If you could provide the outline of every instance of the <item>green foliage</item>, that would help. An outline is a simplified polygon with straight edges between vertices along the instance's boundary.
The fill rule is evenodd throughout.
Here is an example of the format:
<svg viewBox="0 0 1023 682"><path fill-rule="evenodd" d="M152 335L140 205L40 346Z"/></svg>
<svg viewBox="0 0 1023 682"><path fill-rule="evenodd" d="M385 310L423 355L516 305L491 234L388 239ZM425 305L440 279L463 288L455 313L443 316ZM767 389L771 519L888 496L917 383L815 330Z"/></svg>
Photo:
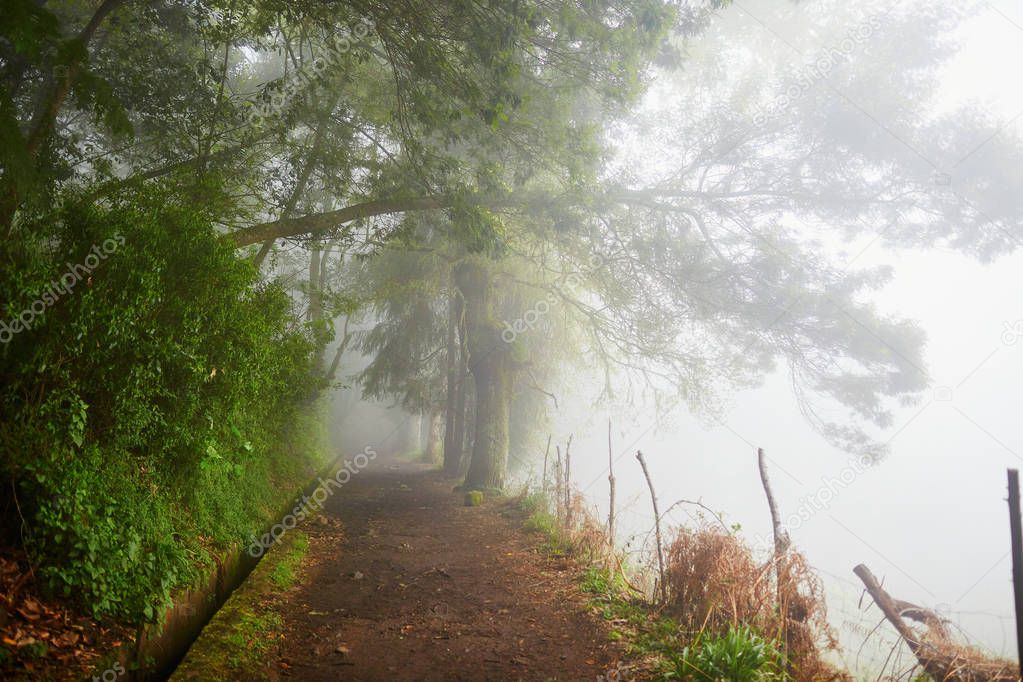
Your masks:
<svg viewBox="0 0 1023 682"><path fill-rule="evenodd" d="M175 586L187 584L210 556L262 529L285 502L280 491L295 491L316 461L315 429L307 409L314 345L307 330L297 323L288 295L278 287L257 284L255 271L232 253L203 215L155 196L134 198L107 209L66 209L57 224L35 225L32 237L5 255L14 265L0 273L0 321L26 323L0 349L0 473L16 482L17 507L24 520L23 539L47 587L82 602L95 616L111 616L131 621L156 620Z"/></svg>
<svg viewBox="0 0 1023 682"><path fill-rule="evenodd" d="M611 640L625 642L626 649L634 656L656 660L661 679L675 679L696 682L765 682L787 680L783 657L775 643L762 637L747 626L731 627L724 633L703 632L692 642L684 644L684 635L675 621L653 610L647 602L633 597L625 580L617 573L613 574L601 566L589 566L580 577L580 589L594 596L589 603L609 622L615 624L611 634Z"/></svg>
<svg viewBox="0 0 1023 682"><path fill-rule="evenodd" d="M294 531L295 535L293 543L288 548L287 554L279 561L270 574L270 579L278 589L284 590L292 586L295 582L297 569L301 564L307 552L309 544L307 535L299 531Z"/></svg>
<svg viewBox="0 0 1023 682"><path fill-rule="evenodd" d="M235 630L226 640L227 648L226 662L228 667L233 670L253 669L258 667L273 650L275 636L279 636L283 627L283 622L280 616L274 613L242 612Z"/></svg>
<svg viewBox="0 0 1023 682"><path fill-rule="evenodd" d="M563 556L571 552L557 519L549 512L547 504L540 492L527 495L520 503L521 508L529 514L523 526L527 531L541 535L545 539L539 551L552 556Z"/></svg>
<svg viewBox="0 0 1023 682"><path fill-rule="evenodd" d="M728 632L720 635L703 635L690 645L685 647L676 659L676 671L678 678L698 682L764 682L786 679L783 657L774 643L765 639L745 625L729 628Z"/></svg>

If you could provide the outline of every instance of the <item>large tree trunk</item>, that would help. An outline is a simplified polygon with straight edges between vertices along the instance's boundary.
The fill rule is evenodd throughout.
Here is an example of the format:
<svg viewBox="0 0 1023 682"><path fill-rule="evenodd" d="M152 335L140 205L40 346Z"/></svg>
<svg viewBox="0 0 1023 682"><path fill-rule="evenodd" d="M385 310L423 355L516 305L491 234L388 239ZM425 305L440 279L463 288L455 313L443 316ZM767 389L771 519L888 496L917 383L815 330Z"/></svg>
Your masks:
<svg viewBox="0 0 1023 682"><path fill-rule="evenodd" d="M464 380L460 382L460 393L462 404L458 417L461 418L463 443L462 450L462 459L458 468L459 475L464 475L467 470L475 439L475 418L476 410L475 389L473 383L468 380L469 372L467 368L462 375Z"/></svg>
<svg viewBox="0 0 1023 682"><path fill-rule="evenodd" d="M510 346L501 339L501 328L492 316L493 292L485 262L477 258L471 258L462 262L455 270L455 278L464 300L469 368L473 375L476 392L475 435L465 486L470 489L503 488L508 456L510 407L513 389L513 363Z"/></svg>
<svg viewBox="0 0 1023 682"><path fill-rule="evenodd" d="M472 384L469 379L468 355L464 319L464 312L460 312L458 331L458 345L459 361L457 373L453 443L458 444L458 460L454 466L457 475L464 474L467 464L467 453L471 452L472 438L472 418L475 413L474 398L470 397L472 390ZM460 311L464 311L464 306L460 303Z"/></svg>
<svg viewBox="0 0 1023 682"><path fill-rule="evenodd" d="M463 382L465 378L461 371L463 360L459 345L458 325L461 318L461 300L453 289L449 294L449 314L446 345L447 345L447 375L443 464L445 474L452 476L458 475L463 452L464 402ZM458 402L460 390L462 399Z"/></svg>
<svg viewBox="0 0 1023 682"><path fill-rule="evenodd" d="M475 439L466 480L466 488L473 489L502 488L506 471L509 445L509 418L511 398L511 370L496 353L473 364L473 370L477 399Z"/></svg>
<svg viewBox="0 0 1023 682"><path fill-rule="evenodd" d="M426 431L423 457L423 461L432 464L440 462L443 455L443 447L444 415L439 411L430 412L429 419L424 420L424 427Z"/></svg>

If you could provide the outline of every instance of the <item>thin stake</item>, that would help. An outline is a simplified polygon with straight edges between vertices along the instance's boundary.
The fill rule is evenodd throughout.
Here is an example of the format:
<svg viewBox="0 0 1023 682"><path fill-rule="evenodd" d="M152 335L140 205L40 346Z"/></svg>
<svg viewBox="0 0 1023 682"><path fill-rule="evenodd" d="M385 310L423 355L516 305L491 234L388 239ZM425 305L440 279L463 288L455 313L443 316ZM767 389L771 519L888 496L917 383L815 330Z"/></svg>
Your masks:
<svg viewBox="0 0 1023 682"><path fill-rule="evenodd" d="M771 517L774 543L774 558L776 582L776 599L778 611L782 618L782 632L783 654L787 654L788 642L788 605L785 601L786 590L784 584L788 575L785 557L791 542L782 524L777 504L771 487L766 464L766 458L763 448L757 449L759 471L762 484L768 504Z"/></svg>
<svg viewBox="0 0 1023 682"><path fill-rule="evenodd" d="M555 512L557 518L560 521L562 517L561 509L563 500L562 497L562 461L560 445L555 445L557 458L556 462L555 477L556 484L555 493L555 501L556 505Z"/></svg>
<svg viewBox="0 0 1023 682"><path fill-rule="evenodd" d="M552 437L549 435L545 452L543 470L542 487L541 485L542 495L546 500L547 493L548 473L548 459Z"/></svg>
<svg viewBox="0 0 1023 682"><path fill-rule="evenodd" d="M566 526L571 529L572 523L570 466L570 448L572 440L571 433L566 444L565 459L565 508Z"/></svg>
<svg viewBox="0 0 1023 682"><path fill-rule="evenodd" d="M1008 469L1008 499L1010 518L1011 547L1016 619L1017 642L1021 677L1023 677L1023 524L1021 524L1021 511L1019 477L1019 472L1015 469Z"/></svg>
<svg viewBox="0 0 1023 682"><path fill-rule="evenodd" d="M650 491L655 519L655 536L657 548L659 583L662 603L667 603L667 594L665 581L664 564L662 545L660 521L660 517L655 490L642 451L637 451L637 459L641 466Z"/></svg>
<svg viewBox="0 0 1023 682"><path fill-rule="evenodd" d="M608 445L609 467L609 503L608 532L609 544L613 553L615 544L615 494L616 483L613 470L612 431L612 423L610 418L608 424Z"/></svg>

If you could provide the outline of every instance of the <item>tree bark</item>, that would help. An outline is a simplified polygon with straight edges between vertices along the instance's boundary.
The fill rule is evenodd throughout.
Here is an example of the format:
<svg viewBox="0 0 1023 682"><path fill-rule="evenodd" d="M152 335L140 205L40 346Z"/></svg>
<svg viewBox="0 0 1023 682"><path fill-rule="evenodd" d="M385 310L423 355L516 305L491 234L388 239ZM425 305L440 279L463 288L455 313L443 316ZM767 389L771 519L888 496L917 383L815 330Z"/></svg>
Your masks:
<svg viewBox="0 0 1023 682"><path fill-rule="evenodd" d="M459 317L457 330L458 362L455 402L455 412L453 441L457 444L458 463L455 469L456 474L463 474L467 467L467 454L471 451L474 435L472 429L474 422L472 418L475 414L475 399L469 371L464 312L464 303L459 295Z"/></svg>
<svg viewBox="0 0 1023 682"><path fill-rule="evenodd" d="M490 356L475 364L473 371L477 395L476 434L465 485L470 489L499 489L503 487L506 470L509 441L509 420L511 397L510 371L501 361L500 357Z"/></svg>
<svg viewBox="0 0 1023 682"><path fill-rule="evenodd" d="M931 619L941 620L932 612L924 619L918 607L893 598L880 584L870 570L863 564L859 564L852 570L862 581L867 591L884 615L916 657L920 665L931 678L945 682L1015 682L1020 679L1014 668L1015 664L1000 660L978 658L965 656L959 647L944 647L941 636L932 629L927 637L922 637L913 631L903 620L903 616L918 617L925 622Z"/></svg>
<svg viewBox="0 0 1023 682"><path fill-rule="evenodd" d="M348 330L350 318L346 317L342 334L342 338L336 350L330 366L325 375L325 379L329 382L334 381L342 357L350 342L352 335Z"/></svg>
<svg viewBox="0 0 1023 682"><path fill-rule="evenodd" d="M472 373L476 390L475 435L465 486L470 489L503 488L509 448L509 428L514 369L509 344L502 342L500 325L492 318L493 292L485 262L476 258L469 258L455 268L455 279L464 299L469 363L469 368Z"/></svg>
<svg viewBox="0 0 1023 682"><path fill-rule="evenodd" d="M352 205L333 211L294 218L283 218L273 221L262 223L230 233L225 237L232 241L235 247L242 247L272 239L302 235L325 231L358 219L381 215L411 211L448 208L454 204L454 198L447 196L432 196L427 197L370 201Z"/></svg>
<svg viewBox="0 0 1023 682"><path fill-rule="evenodd" d="M462 457L462 436L456 428L459 408L464 416L464 404L459 405L458 396L460 385L465 379L458 373L461 366L461 355L458 343L458 328L461 304L453 286L449 291L448 300L447 354L447 375L443 466L445 474L455 477L458 473Z"/></svg>
<svg viewBox="0 0 1023 682"><path fill-rule="evenodd" d="M461 374L462 379L459 383L459 399L461 403L461 408L457 414L460 426L462 437L462 459L459 466L459 475L464 475L468 468L469 461L475 441L475 424L476 404L475 389L473 382L469 380L470 375L466 358L464 364L465 369Z"/></svg>
<svg viewBox="0 0 1023 682"><path fill-rule="evenodd" d="M444 415L441 411L437 410L430 413L426 425L427 431L423 457L423 461L433 464L442 461L443 449Z"/></svg>

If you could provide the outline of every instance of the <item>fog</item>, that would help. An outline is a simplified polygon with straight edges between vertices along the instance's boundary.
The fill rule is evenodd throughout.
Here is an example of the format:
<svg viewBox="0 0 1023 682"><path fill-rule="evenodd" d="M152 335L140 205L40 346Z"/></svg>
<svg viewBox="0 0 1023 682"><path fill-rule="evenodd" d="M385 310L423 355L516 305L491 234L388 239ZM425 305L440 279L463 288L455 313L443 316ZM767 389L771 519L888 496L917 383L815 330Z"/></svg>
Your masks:
<svg viewBox="0 0 1023 682"><path fill-rule="evenodd" d="M1023 254L1005 255L985 264L950 248L912 250L867 240L834 248L850 267L891 266L893 278L871 299L886 312L918 321L928 337L924 356L930 384L919 404L897 409L893 425L879 436L891 452L874 466L858 467L854 457L826 443L801 415L785 370L770 375L760 389L737 392L721 421L695 418L681 408L659 415L653 406L623 420L621 411L560 410L554 430L556 442L573 433L573 476L603 519L607 512L606 423L611 415L623 542L648 542L653 515L635 451L641 448L650 463L662 509L677 499L699 500L742 527L742 534L768 554L772 527L756 467L756 447L767 451L773 484L795 545L803 550L826 584L831 622L839 629L848 668L872 671L888 656L895 637L874 630L882 616L868 600L861 600L862 586L850 570L863 561L901 598L931 607L948 618L966 636L1000 655L1013 657L1015 646L1004 470L1020 466L1023 438L1019 429L1017 385L1023 366L1018 340L1023 322ZM1000 2L984 7L958 7L977 11L953 32L957 44L937 75L940 85L930 111L934 117L966 105L982 107L993 118L989 137L976 138L971 171L1006 139L1019 140L1023 97L1014 67L1023 60L1023 13L1014 3ZM730 36L754 36L758 60L788 60L787 34L809 43L805 27L823 19L815 2L782 12L796 17L778 21L776 4L742 2L724 11L712 39L696 43L692 78L699 80L700 56L715 54ZM673 94L658 86L647 109L654 110ZM676 523L686 523L699 508L684 507L671 514ZM888 139L893 157L905 152L897 131ZM819 33L832 36L845 24L831 21ZM652 153L646 158L655 167L664 161ZM803 225L806 236L816 236L815 225ZM855 2L848 11L864 10Z"/></svg>
<svg viewBox="0 0 1023 682"><path fill-rule="evenodd" d="M562 448L572 435L572 478L599 519L607 516L607 425L610 418L618 489L619 541L638 563L650 566L653 513L635 452L642 449L650 464L662 509L679 499L701 502L731 524L765 557L771 552L771 523L757 468L756 449L764 447L786 528L826 585L830 621L840 634L842 663L852 671L877 672L898 639L877 624L883 619L850 569L865 562L899 598L930 607L954 624L962 636L1001 656L1015 657L1004 471L1023 460L1015 384L1023 372L1023 303L1023 254L968 253L952 244L913 248L911 235L901 243L880 233L849 239L795 211L780 220L802 238L815 240L845 270L885 268L889 279L868 297L882 313L916 321L927 336L924 356L927 387L913 404L896 407L891 425L873 434L888 454L869 462L828 442L803 415L786 367L768 374L760 387L727 393L722 411L709 415L671 403L668 409L645 400L592 404L601 392L600 372L576 374L555 392L559 406L549 405L549 433ZM744 1L719 12L704 35L686 46L688 58L679 71L659 71L634 120L620 130L629 142L619 146L619 162L638 183L671 174L676 153L705 131L695 122L734 106L741 95L749 126L757 112L791 120L835 144L854 141L862 128L873 129L871 156L894 159L904 174L953 192L999 175L1000 147L1023 132L1023 95L1015 69L1023 60L1023 11L1008 1L935 8L920 3L891 7L883 3L806 3L780 8L777 3ZM413 417L382 404L357 403L358 386L344 390L334 405L343 450L377 442L396 448ZM887 20L779 109L790 75L873 15ZM877 74L875 60L885 60L892 73L917 69L927 102L908 102L897 88L904 81ZM928 137L965 111L982 112L983 126L951 141ZM543 456L534 450L511 461L520 483L538 481ZM694 505L681 505L667 516L669 524L703 523L711 517ZM649 135L650 127L674 117L681 125L666 137ZM863 92L862 103L828 81ZM346 356L348 366L364 367L365 361ZM812 120L832 106L828 119Z"/></svg>
<svg viewBox="0 0 1023 682"><path fill-rule="evenodd" d="M0 466L0 584L10 596L0 619L0 677L69 668L73 678L129 642L105 625L87 638L74 620L117 623L143 634L176 617L193 635L213 611L182 613L180 596L239 551L259 560L286 530L293 553L263 639L292 646L247 662L260 674L305 665L329 678L340 656L359 679L402 679L386 652L403 647L416 679L471 669L490 679L513 679L526 667L540 680L635 672L673 679L905 679L921 669L936 681L966 657L1002 681L1023 643L1014 630L1005 472L1023 460L1017 383L1023 375L1023 8L1006 0L613 0L337 2L7 1L0 22ZM355 452L363 455L330 505L302 520L291 500ZM591 517L551 494L552 459L570 451L572 484ZM638 453L644 453L671 543L667 563L653 550L654 509ZM146 675L186 654L168 649L157 664L141 646L118 660ZM617 526L605 528L611 467L617 479ZM395 628L374 625L393 604L412 608ZM311 599L288 614L291 582ZM647 594L619 580L620 557ZM820 615L822 591L839 650ZM891 608L862 563L898 601ZM333 579L363 581L339 595Z"/></svg>

